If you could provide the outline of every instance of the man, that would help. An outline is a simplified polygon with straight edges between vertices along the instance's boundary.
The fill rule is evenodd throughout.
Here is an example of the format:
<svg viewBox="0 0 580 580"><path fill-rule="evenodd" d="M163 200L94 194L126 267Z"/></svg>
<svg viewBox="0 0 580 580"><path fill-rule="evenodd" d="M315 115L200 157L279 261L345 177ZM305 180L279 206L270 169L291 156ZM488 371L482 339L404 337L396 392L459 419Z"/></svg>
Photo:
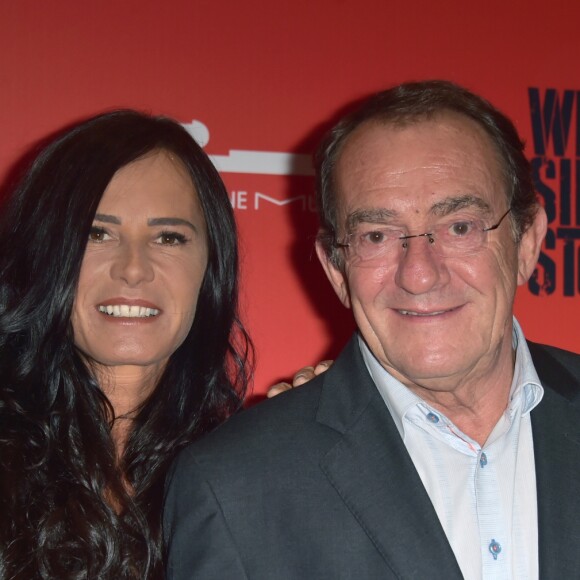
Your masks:
<svg viewBox="0 0 580 580"><path fill-rule="evenodd" d="M546 215L536 199L523 146L512 124L486 101L451 83L437 81L402 85L377 95L337 125L322 145L317 161L321 229L316 249L324 269L341 302L352 310L359 330L329 371L305 386L246 411L181 455L170 481L165 515L169 578L333 579L580 578L580 497L577 481L580 470L580 356L527 342L512 313L515 290L532 275L546 230Z"/></svg>

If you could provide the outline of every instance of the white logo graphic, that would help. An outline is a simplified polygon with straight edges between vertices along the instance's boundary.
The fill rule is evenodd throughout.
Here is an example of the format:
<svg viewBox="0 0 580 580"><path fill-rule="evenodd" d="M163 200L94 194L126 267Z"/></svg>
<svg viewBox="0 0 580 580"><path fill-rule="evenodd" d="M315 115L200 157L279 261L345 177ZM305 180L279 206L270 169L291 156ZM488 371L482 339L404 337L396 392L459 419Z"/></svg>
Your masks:
<svg viewBox="0 0 580 580"><path fill-rule="evenodd" d="M289 175L310 176L314 175L312 161L309 155L278 152L243 150L230 150L228 155L208 155L218 170L223 173L263 174L268 175ZM205 147L209 141L210 137L209 128L197 119L188 124L182 124L185 128L201 147Z"/></svg>

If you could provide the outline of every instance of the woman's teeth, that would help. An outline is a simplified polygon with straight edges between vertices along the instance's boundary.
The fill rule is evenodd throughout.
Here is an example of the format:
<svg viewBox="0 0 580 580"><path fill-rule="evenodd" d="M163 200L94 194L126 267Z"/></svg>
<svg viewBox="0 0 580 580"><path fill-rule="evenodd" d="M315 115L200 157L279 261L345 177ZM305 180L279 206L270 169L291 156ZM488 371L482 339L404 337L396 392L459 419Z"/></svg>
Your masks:
<svg viewBox="0 0 580 580"><path fill-rule="evenodd" d="M144 318L158 315L160 310L156 309L133 305L99 305L98 308L99 312L115 317L138 318Z"/></svg>

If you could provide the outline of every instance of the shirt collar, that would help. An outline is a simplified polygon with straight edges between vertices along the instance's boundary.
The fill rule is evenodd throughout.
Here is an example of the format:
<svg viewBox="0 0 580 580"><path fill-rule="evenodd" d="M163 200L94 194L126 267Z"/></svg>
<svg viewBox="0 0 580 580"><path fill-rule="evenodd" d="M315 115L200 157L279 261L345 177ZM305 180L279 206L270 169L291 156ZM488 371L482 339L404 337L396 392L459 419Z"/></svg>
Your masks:
<svg viewBox="0 0 580 580"><path fill-rule="evenodd" d="M515 365L510 397L510 401L514 401L521 391L523 399L522 410L522 414L526 414L530 412L539 404L543 397L544 391L536 370L534 366L530 352L522 330L518 322L514 316L513 323L513 344L516 354Z"/></svg>
<svg viewBox="0 0 580 580"><path fill-rule="evenodd" d="M359 333L358 339L359 347L368 370L388 409L402 438L404 438L404 425L403 420L408 410L417 405L425 405L424 401L386 371L372 353ZM516 353L513 379L510 392L510 402L508 410L515 408L518 402L523 398L521 410L522 415L528 413L539 404L543 396L544 391L536 371L524 336L520 326L514 316L513 323L513 335L512 342Z"/></svg>

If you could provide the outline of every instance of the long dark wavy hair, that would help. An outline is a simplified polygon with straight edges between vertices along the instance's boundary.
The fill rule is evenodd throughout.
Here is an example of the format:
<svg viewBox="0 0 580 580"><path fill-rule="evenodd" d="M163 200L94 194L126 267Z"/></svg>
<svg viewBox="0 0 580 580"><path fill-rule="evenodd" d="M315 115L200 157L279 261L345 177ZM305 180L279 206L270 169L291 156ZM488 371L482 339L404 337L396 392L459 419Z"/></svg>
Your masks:
<svg viewBox="0 0 580 580"><path fill-rule="evenodd" d="M42 150L0 212L0 578L15 579L157 578L162 576L161 517L164 481L170 462L182 447L219 424L240 407L251 366L251 344L237 316L237 239L233 214L224 185L208 157L176 121L123 109L96 116L66 131ZM208 264L198 299L195 318L188 336L170 358L155 390L137 410L122 458L117 458L111 432L115 412L75 346L70 320L80 269L94 215L106 187L119 169L149 153L162 149L178 157L187 169L197 192L207 225Z"/></svg>

